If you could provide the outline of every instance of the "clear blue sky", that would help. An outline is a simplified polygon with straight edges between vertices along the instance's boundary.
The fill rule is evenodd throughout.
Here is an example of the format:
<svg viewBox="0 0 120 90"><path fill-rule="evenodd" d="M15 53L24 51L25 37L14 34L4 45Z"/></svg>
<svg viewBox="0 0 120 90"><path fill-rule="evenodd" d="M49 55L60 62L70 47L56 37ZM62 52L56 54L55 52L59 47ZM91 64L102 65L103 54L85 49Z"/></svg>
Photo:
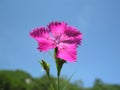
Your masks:
<svg viewBox="0 0 120 90"><path fill-rule="evenodd" d="M78 59L76 63L69 63L64 65L61 75L63 76L70 77L74 73L75 73L72 79L74 81L78 79L83 81L85 86L92 86L95 79L98 78L102 79L105 83L116 84L120 84L120 28L120 0L0 0L0 69L14 70L19 69L25 70L29 73L34 77L39 77L45 73L41 71L41 67L38 62L38 61L44 58L51 64L51 71L53 75L56 75L56 71L54 62L50 55L46 53L41 53L36 49L37 45L36 41L29 36L29 32L34 28L40 26L46 26L49 22L54 21L64 21L71 25L77 27L83 34L83 38L82 45L78 49Z"/></svg>

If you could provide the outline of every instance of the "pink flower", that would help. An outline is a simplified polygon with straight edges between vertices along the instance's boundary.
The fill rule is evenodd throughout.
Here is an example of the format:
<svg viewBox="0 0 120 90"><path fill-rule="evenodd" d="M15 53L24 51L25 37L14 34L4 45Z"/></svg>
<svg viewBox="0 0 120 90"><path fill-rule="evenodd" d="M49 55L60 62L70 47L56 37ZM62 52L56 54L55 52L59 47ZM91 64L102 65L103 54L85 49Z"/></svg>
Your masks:
<svg viewBox="0 0 120 90"><path fill-rule="evenodd" d="M31 33L30 31L30 34L33 38L37 40L38 44L38 49L41 51L49 51L47 50L57 48L58 50L57 55L56 53L56 57L62 59L66 61L72 62L76 61L76 55L77 53L76 48L79 47L77 46L81 44L82 36L81 32L75 28L66 24L65 22L53 22L49 24L47 28L43 27L38 28L34 29Z"/></svg>

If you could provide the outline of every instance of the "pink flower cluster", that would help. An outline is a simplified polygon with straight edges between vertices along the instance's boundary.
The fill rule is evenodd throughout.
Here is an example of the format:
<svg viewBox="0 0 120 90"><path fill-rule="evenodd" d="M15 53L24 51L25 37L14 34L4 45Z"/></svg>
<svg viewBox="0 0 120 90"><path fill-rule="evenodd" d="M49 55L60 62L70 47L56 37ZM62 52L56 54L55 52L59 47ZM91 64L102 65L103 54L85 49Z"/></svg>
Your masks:
<svg viewBox="0 0 120 90"><path fill-rule="evenodd" d="M68 25L64 22L52 22L46 27L41 27L34 29L31 33L30 31L30 36L37 40L38 44L38 49L41 51L48 51L49 49L53 49L57 48L58 51L57 52L56 57L64 60L69 62L73 62L76 61L76 56L77 52L76 48L81 44L82 37L82 33L77 29L73 27Z"/></svg>

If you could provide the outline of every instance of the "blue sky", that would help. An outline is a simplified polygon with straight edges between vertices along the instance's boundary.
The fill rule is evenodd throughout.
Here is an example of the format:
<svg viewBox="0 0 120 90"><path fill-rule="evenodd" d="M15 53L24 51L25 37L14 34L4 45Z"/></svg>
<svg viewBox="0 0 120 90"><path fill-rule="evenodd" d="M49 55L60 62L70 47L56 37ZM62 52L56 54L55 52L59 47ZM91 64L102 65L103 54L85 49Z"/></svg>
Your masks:
<svg viewBox="0 0 120 90"><path fill-rule="evenodd" d="M82 45L78 49L78 59L76 63L71 63L65 64L61 72L61 76L70 77L74 73L75 73L72 79L72 81L78 80L82 80L84 82L84 86L88 87L93 85L95 78L99 78L106 83L115 84L120 84L120 47L120 0L0 0L0 69L14 70L19 69L25 70L29 73L34 77L39 77L45 73L40 70L42 69L38 62L40 60L44 58L50 63L51 67L51 71L52 75L56 76L56 71L55 64L52 57L47 53L41 53L36 49L37 45L36 41L29 36L29 32L34 28L41 26L46 26L49 22L54 21L64 21L71 25L72 25L79 29L83 34L83 38Z"/></svg>

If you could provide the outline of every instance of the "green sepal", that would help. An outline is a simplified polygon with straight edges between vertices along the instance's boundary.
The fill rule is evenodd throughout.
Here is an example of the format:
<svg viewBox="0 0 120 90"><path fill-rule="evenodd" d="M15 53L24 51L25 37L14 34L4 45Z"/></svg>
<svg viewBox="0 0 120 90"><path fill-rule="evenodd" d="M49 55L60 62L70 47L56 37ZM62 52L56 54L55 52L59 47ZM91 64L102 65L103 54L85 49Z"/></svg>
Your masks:
<svg viewBox="0 0 120 90"><path fill-rule="evenodd" d="M54 51L54 56L56 64L57 70L57 76L60 76L60 74L63 64L67 62L66 61L62 59L56 57L56 55L58 51L58 49L56 47Z"/></svg>

